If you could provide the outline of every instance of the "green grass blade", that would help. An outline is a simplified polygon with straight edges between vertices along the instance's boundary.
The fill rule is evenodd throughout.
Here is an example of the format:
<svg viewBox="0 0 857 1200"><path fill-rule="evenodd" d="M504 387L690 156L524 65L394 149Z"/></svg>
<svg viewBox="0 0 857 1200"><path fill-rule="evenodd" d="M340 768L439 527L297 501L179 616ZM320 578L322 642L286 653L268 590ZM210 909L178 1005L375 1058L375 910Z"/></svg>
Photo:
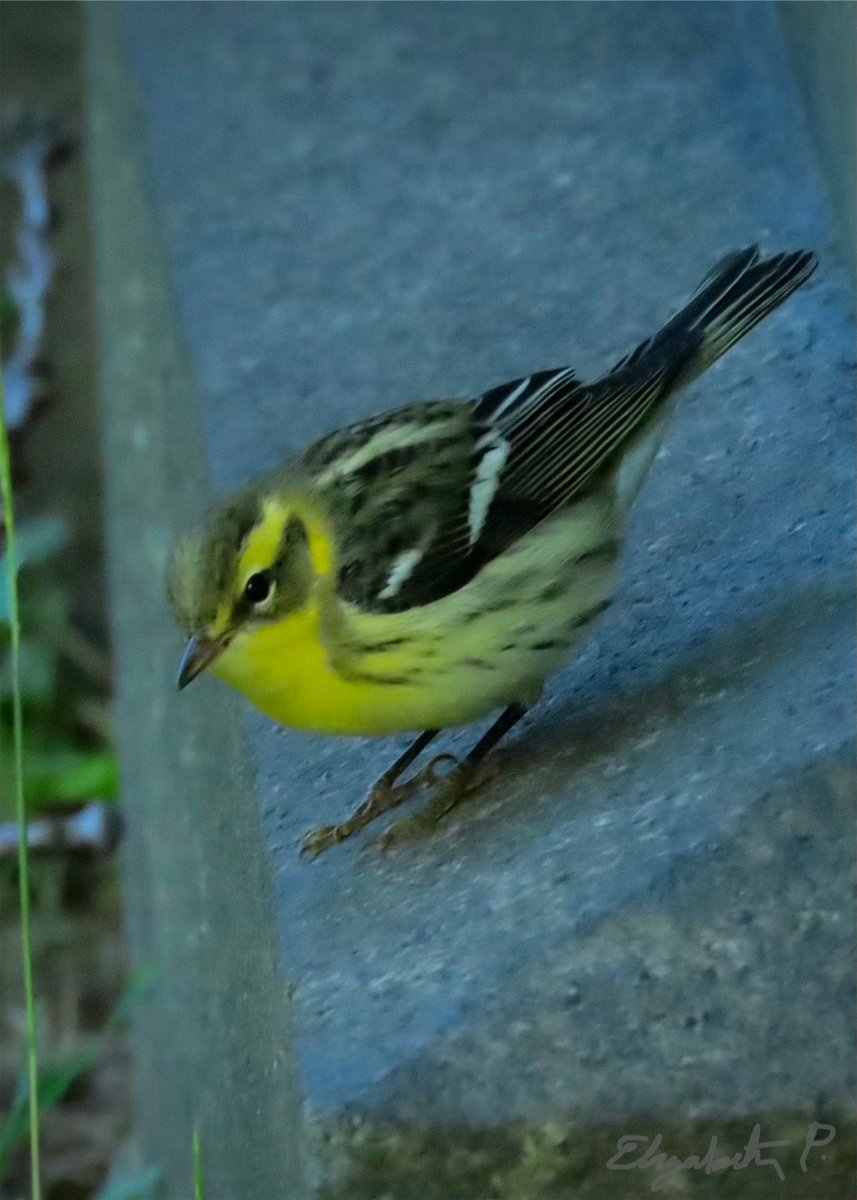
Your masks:
<svg viewBox="0 0 857 1200"><path fill-rule="evenodd" d="M75 1082L93 1068L97 1058L90 1052L85 1052L41 1071L38 1090L38 1112L43 1115L61 1101ZM0 1122L0 1179L1 1181L11 1154L27 1136L29 1125L29 1101L30 1091L27 1074L23 1073L15 1094L10 1112Z"/></svg>
<svg viewBox="0 0 857 1200"><path fill-rule="evenodd" d="M205 1190L201 1140L200 1132L198 1127L194 1127L192 1139L193 1172L194 1184L194 1200L204 1200L204 1194Z"/></svg>
<svg viewBox="0 0 857 1200"><path fill-rule="evenodd" d="M38 1111L42 1116L62 1101L74 1083L98 1066L103 1047L103 1036L92 1040L90 1044L69 1058L42 1068L39 1073L38 1098ZM0 1180L2 1180L10 1155L27 1136L29 1127L29 1079L25 1068L20 1077L9 1113L0 1118ZM135 1006L150 990L157 973L154 967L146 966L136 969L127 987L104 1026L104 1035L114 1035L127 1024L131 1012Z"/></svg>
<svg viewBox="0 0 857 1200"><path fill-rule="evenodd" d="M18 863L23 969L27 1031L27 1075L29 1083L29 1115L32 1200L42 1200L40 1164L37 1025L32 960L30 900L29 859L27 839L27 819L23 774L23 716L21 692L20 653L20 627L18 607L17 576L18 563L16 549L9 441L5 415L5 393L0 370L0 490L6 533L7 578L9 611L13 716L13 749L15 808L18 828Z"/></svg>

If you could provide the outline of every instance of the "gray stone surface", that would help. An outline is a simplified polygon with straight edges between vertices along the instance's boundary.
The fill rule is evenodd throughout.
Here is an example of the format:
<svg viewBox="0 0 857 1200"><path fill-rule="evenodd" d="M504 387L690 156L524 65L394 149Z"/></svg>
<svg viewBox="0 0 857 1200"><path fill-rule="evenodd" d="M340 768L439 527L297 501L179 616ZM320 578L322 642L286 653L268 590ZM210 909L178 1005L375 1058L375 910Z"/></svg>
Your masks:
<svg viewBox="0 0 857 1200"><path fill-rule="evenodd" d="M310 826L345 815L399 745L323 739L283 731L241 708L255 781L216 796L242 749L206 743L214 808L193 807L194 821L212 826L211 902L251 903L257 868L251 826L258 819L275 879L277 968L294 993L293 1047L305 1122L318 1136L307 1153L310 1190L349 1172L353 1128L507 1128L559 1118L598 1125L666 1115L717 1118L849 1109L853 1096L853 729L854 725L853 314L774 8L766 4L200 5L123 5L124 46L140 95L151 179L179 313L199 381L206 466L217 492L243 482L292 448L348 419L421 396L467 395L532 369L569 362L591 376L651 332L722 252L758 239L771 249L814 246L823 263L813 282L689 393L638 505L616 605L581 658L558 679L509 744L503 780L473 799L430 841L377 858L355 841L311 864L296 857L297 837ZM216 681L202 680L178 699L150 691L169 725L235 713ZM152 608L160 656L181 649L163 608ZM132 882L132 911L159 885L154 847L152 877ZM155 505L174 503L168 469ZM241 937L221 923L225 954ZM212 985L233 987L221 965Z"/></svg>
<svg viewBox="0 0 857 1200"><path fill-rule="evenodd" d="M276 960L269 864L261 847L237 711L225 693L198 707L175 704L174 638L165 628L162 564L179 521L203 504L205 471L198 422L189 401L195 390L194 371L183 346L139 155L142 131L119 52L111 5L89 6L87 154L92 187L109 548L111 613L118 660L116 710L126 831L124 855L128 931L135 963L153 976L151 992L133 1008L142 1163L162 1169L171 1197L187 1200L192 1193L191 1145L194 1127L200 1129L211 1200L291 1200L300 1187L299 1097L291 1050L288 985Z"/></svg>
<svg viewBox="0 0 857 1200"><path fill-rule="evenodd" d="M796 71L802 85L828 187L828 192L839 228L844 254L853 265L857 265L857 234L854 217L857 206L857 124L853 118L857 103L857 63L853 52L857 39L857 6L853 3L819 3L815 0L779 0L779 11L789 42Z"/></svg>

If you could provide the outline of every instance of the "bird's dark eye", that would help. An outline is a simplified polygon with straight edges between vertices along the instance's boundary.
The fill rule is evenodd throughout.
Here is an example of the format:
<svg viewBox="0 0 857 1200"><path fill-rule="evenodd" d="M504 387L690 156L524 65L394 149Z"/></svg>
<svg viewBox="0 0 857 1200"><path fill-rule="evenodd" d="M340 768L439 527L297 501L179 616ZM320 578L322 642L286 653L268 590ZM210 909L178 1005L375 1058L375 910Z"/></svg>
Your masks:
<svg viewBox="0 0 857 1200"><path fill-rule="evenodd" d="M258 572L249 577L245 586L244 593L247 599L254 604L262 603L269 597L272 587L272 577L266 572Z"/></svg>

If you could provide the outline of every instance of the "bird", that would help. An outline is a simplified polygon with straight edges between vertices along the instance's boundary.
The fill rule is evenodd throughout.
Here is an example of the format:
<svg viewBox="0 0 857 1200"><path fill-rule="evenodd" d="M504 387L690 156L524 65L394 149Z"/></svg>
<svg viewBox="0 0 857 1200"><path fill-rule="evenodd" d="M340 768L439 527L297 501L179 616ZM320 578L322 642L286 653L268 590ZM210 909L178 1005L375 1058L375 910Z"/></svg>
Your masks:
<svg viewBox="0 0 857 1200"><path fill-rule="evenodd" d="M385 736L421 731L346 820L309 830L300 851L316 857L428 786L431 801L416 815L394 822L377 842L383 847L427 833L493 772L489 753L537 700L547 679L570 659L612 601L630 511L668 428L679 393L806 282L818 261L805 249L763 258L757 245L721 257L677 314L594 383L582 383L571 368L539 370L466 399L415 403L363 419L328 434L269 473L215 504L199 526L177 540L169 569L168 597L187 641L177 677L180 690L207 669L281 725L333 735ZM499 710L495 722L462 760L444 754L403 778L441 730L476 722Z"/></svg>

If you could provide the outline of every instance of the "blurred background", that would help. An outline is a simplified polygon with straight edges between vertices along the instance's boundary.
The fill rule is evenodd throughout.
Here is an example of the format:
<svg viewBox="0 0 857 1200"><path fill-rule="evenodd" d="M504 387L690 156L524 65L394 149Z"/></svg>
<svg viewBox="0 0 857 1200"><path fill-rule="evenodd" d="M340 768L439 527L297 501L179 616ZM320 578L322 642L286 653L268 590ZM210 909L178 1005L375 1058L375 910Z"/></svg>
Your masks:
<svg viewBox="0 0 857 1200"><path fill-rule="evenodd" d="M25 585L22 600L22 665L27 732L26 791L33 828L34 951L45 1106L44 1128L45 1194L59 1197L94 1196L101 1189L130 1126L130 1052L117 1007L130 979L123 933L121 891L114 853L119 833L117 778L111 715L112 673L105 586L101 450L93 309L89 193L84 152L83 7L73 3L11 3L0 10L0 263L2 267L2 355ZM13 806L8 615L0 600L0 1114L0 1174L4 1197L27 1194L26 1107L21 1101L24 1023Z"/></svg>

